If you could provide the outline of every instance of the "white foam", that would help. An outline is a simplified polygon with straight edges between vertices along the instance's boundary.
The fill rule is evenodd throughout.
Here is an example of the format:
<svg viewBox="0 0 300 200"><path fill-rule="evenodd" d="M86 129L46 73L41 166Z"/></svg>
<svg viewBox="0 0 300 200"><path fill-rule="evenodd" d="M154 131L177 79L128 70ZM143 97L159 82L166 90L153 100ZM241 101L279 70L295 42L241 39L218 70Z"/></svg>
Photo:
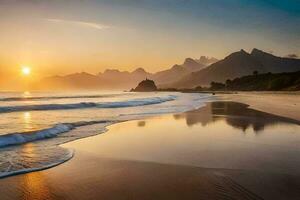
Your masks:
<svg viewBox="0 0 300 200"><path fill-rule="evenodd" d="M176 96L172 95L167 95L169 96L162 97L142 98L124 101L114 102L85 102L69 104L47 104L33 105L11 106L0 107L0 113L14 112L23 111L31 111L52 110L56 110L71 109L92 108L114 108L131 107L148 105L161 103L174 100L176 99Z"/></svg>
<svg viewBox="0 0 300 200"><path fill-rule="evenodd" d="M8 134L0 136L0 148L3 147L11 145L18 145L26 143L44 139L51 138L58 136L59 134L67 132L77 127L95 124L106 123L111 122L106 120L101 120L99 121L81 121L73 123L66 123L54 125L53 127L41 130L30 132L16 133Z"/></svg>
<svg viewBox="0 0 300 200"><path fill-rule="evenodd" d="M74 128L75 128L75 126L71 124L58 124L51 128L46 129L28 133L16 133L0 136L0 147L4 147L10 145L16 145L34 141L49 138L56 137L58 134L63 133L69 131Z"/></svg>
<svg viewBox="0 0 300 200"><path fill-rule="evenodd" d="M142 118L151 115L155 115L167 113L173 113L182 112L200 107L206 103L212 95L196 94L179 94L177 95L167 95L159 97L141 98L124 101L114 102L100 102L102 103L87 102L75 104L62 104L38 105L18 107L14 106L15 111L30 109L31 110L45 109L49 110L54 109L70 109L94 107L97 108L118 108L140 106L155 104L153 107L139 109L135 112L130 114L120 115L115 120L87 121L82 121L71 123L65 123L57 124L50 128L45 129L32 132L14 133L0 136L0 148L5 147L7 148L2 148L0 166L0 178L6 176L40 170L55 166L70 159L73 155L62 153L65 151L58 151L59 149L57 145L77 139L94 135L104 132L107 125L121 121ZM40 140L39 142L32 143L40 148L40 151L35 152L40 155L35 158L41 158L33 162L31 157L26 165L26 155L21 154L20 155L16 149L23 150L21 144ZM170 102L167 104L160 104L168 101ZM44 140L48 138L54 138L56 139ZM5 162L1 167L1 161Z"/></svg>
<svg viewBox="0 0 300 200"><path fill-rule="evenodd" d="M68 155L61 159L54 162L50 164L45 165L41 167L39 167L25 168L13 171L10 171L9 169L5 172L1 172L0 174L0 178L2 178L15 175L27 173L31 172L38 171L54 167L63 163L69 160L74 156L74 151L70 149Z"/></svg>

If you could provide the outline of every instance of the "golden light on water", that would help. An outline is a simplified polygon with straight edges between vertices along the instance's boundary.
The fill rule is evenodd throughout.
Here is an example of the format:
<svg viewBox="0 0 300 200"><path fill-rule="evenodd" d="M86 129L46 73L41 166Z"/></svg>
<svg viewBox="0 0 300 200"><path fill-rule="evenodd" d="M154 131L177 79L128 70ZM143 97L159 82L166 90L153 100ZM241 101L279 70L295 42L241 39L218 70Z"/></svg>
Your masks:
<svg viewBox="0 0 300 200"><path fill-rule="evenodd" d="M48 183L47 178L42 172L36 172L34 173L28 173L21 177L20 176L20 180L21 188L24 188L25 191L29 191L23 193L20 198L21 199L25 200L26 199L47 199L51 198L53 194L51 195Z"/></svg>
<svg viewBox="0 0 300 200"><path fill-rule="evenodd" d="M32 123L31 114L30 112L24 112L23 114L24 130L27 131L32 131L33 129Z"/></svg>
<svg viewBox="0 0 300 200"><path fill-rule="evenodd" d="M29 91L24 91L22 95L24 97L31 97L31 92Z"/></svg>
<svg viewBox="0 0 300 200"><path fill-rule="evenodd" d="M30 121L31 116L30 112L25 112L24 115L24 119L28 121L29 119Z"/></svg>
<svg viewBox="0 0 300 200"><path fill-rule="evenodd" d="M31 71L31 68L27 66L22 66L22 70L21 68L22 74L28 76L26 75L30 75Z"/></svg>

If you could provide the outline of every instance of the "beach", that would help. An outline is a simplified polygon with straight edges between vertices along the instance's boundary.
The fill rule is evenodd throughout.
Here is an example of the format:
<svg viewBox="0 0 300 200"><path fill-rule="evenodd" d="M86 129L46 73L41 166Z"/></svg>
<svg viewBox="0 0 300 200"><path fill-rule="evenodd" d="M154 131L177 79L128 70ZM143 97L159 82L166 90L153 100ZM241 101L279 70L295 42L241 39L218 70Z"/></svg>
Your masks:
<svg viewBox="0 0 300 200"><path fill-rule="evenodd" d="M299 42L300 0L266 0L262 1L230 0L62 0L0 0L0 23L1 27L0 48L0 200L206 200L300 200L300 47Z"/></svg>
<svg viewBox="0 0 300 200"><path fill-rule="evenodd" d="M75 154L72 159L58 166L44 170L0 179L0 188L1 200L12 199L146 199L297 199L300 194L300 161L299 156L300 132L299 123L297 116L299 106L280 116L282 108L291 107L298 97L288 96L290 104L283 104L284 98L274 95L267 98L270 103L267 107L263 107L263 101L251 96L225 95L220 98L227 100L207 103L205 107L182 113L170 114L123 122L109 126L107 132L94 136L63 144L62 147L74 150ZM248 102L250 106L243 104L237 102Z"/></svg>
<svg viewBox="0 0 300 200"><path fill-rule="evenodd" d="M235 101L247 104L252 108L259 110L294 119L300 121L300 93L298 92L233 92L229 94L220 94L219 96L221 100Z"/></svg>

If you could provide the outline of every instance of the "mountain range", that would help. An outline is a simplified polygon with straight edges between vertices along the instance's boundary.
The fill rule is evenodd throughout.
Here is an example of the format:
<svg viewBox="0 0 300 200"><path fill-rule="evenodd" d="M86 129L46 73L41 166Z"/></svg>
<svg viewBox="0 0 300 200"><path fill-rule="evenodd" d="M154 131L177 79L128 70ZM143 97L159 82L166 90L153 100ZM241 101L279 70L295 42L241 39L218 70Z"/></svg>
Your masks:
<svg viewBox="0 0 300 200"><path fill-rule="evenodd" d="M155 81L159 88L193 88L199 86L208 86L212 81L217 82L224 82L228 79L232 79L243 76L250 75L255 71L259 73L266 73L270 72L275 73L300 71L300 59L292 58L279 57L255 48L249 53L243 50L232 53L223 59L219 60L202 56L198 59L186 58L182 64L176 64L169 69L153 73L147 72L142 68L138 68L132 72L124 71L120 71L116 69L108 69L103 72L95 75L84 72L71 74L64 76L54 76L46 78L40 82L44 84L35 84L41 86L45 85L49 89L129 89L134 87L142 80L148 78Z"/></svg>
<svg viewBox="0 0 300 200"><path fill-rule="evenodd" d="M186 58L183 64L177 64L166 70L160 71L156 73L150 73L146 71L142 68L138 68L132 72L124 71L120 71L116 69L106 69L103 73L99 73L95 75L84 72L79 73L75 73L64 76L54 76L45 78L39 83L43 84L35 84L38 88L36 89L42 89L45 85L49 89L129 89L135 87L137 83L146 78L152 78L156 83L161 85L165 84L169 84L173 82L179 78L182 78L192 72L198 71L204 68L209 64L218 60L215 58L210 58L202 56L198 59Z"/></svg>
<svg viewBox="0 0 300 200"><path fill-rule="evenodd" d="M212 81L217 82L224 82L228 79L232 79L243 76L253 74L254 70L260 73L266 73L270 72L275 73L300 71L300 59L278 57L260 50L254 48L251 53L242 50L233 53L226 57L222 60L218 61L203 69L189 74L181 78L176 80L170 84L162 85L159 87L186 88L192 88L198 86L205 86L209 85Z"/></svg>

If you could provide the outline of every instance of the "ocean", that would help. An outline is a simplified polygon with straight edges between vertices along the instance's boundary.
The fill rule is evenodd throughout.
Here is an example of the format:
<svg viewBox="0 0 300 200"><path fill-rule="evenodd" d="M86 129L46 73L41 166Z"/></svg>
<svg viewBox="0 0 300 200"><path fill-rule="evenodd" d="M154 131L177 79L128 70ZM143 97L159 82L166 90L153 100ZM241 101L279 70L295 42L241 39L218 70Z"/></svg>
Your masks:
<svg viewBox="0 0 300 200"><path fill-rule="evenodd" d="M62 163L72 158L74 154L73 150L60 147L59 145L74 140L99 134L105 132L107 126L115 123L169 113L179 113L204 106L206 102L211 101L213 97L209 94L184 93L170 92L158 92L141 93L104 91L102 92L74 92L70 93L38 92L0 92L0 177L48 168Z"/></svg>

